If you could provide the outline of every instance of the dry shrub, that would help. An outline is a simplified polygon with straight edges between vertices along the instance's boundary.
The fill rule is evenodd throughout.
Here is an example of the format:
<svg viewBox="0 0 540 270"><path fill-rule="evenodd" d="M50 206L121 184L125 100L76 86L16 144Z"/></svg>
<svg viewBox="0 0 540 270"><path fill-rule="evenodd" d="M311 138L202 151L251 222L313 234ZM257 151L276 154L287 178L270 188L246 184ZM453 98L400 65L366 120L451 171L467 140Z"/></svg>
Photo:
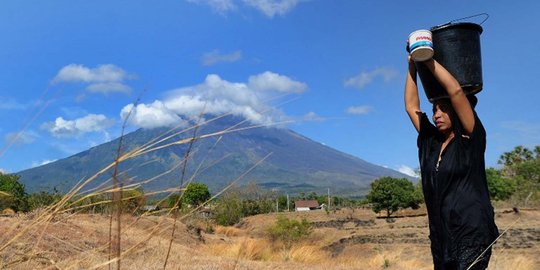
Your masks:
<svg viewBox="0 0 540 270"><path fill-rule="evenodd" d="M16 214L16 212L10 208L7 208L3 210L2 211L0 215L3 216L15 216Z"/></svg>
<svg viewBox="0 0 540 270"><path fill-rule="evenodd" d="M214 228L214 232L217 234L224 235L230 237L235 236L239 236L242 234L242 230L239 229L234 227L228 226L224 226L216 225Z"/></svg>
<svg viewBox="0 0 540 270"><path fill-rule="evenodd" d="M239 241L235 243L230 243L210 244L202 247L203 251L204 251L217 256L222 256L241 259L254 260L260 260L265 261L270 259L273 253L271 247L270 243L266 240L262 239L256 239L244 237L244 238L239 239Z"/></svg>
<svg viewBox="0 0 540 270"><path fill-rule="evenodd" d="M297 262L308 263L321 263L329 259L329 257L327 253L323 251L319 247L311 245L301 245L297 246L293 246L290 251L288 258L293 261Z"/></svg>

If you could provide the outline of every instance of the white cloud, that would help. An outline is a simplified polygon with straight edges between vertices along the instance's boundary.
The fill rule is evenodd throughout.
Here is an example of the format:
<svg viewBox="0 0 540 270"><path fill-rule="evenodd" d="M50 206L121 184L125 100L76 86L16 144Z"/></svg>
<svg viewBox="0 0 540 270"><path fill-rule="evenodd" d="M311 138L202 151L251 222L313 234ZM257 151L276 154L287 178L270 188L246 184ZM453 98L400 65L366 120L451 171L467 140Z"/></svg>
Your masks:
<svg viewBox="0 0 540 270"><path fill-rule="evenodd" d="M364 115L369 113L372 111L372 107L368 106L352 106L348 108L347 108L346 112L349 114L358 115Z"/></svg>
<svg viewBox="0 0 540 270"><path fill-rule="evenodd" d="M319 122L327 120L325 118L318 115L314 112L309 112L303 116L303 120L306 121L315 121Z"/></svg>
<svg viewBox="0 0 540 270"><path fill-rule="evenodd" d="M188 120L196 119L200 113L218 115L228 113L245 118L256 124L267 124L282 120L285 116L281 111L264 102L270 97L283 91L300 92L299 89L307 89L306 84L292 80L288 77L270 72L264 73L250 77L250 83L232 82L224 80L217 75L209 74L201 84L181 88L169 91L163 100L157 100L149 104L139 104L132 112L129 118L129 123L145 128L152 128L164 126L186 125ZM123 120L134 106L130 104L122 109L121 116Z"/></svg>
<svg viewBox="0 0 540 270"><path fill-rule="evenodd" d="M104 83L97 83L89 85L86 89L91 92L96 93L101 93L106 94L112 92L127 93L128 95L131 91L131 88L128 86L121 83L115 82L108 82Z"/></svg>
<svg viewBox="0 0 540 270"><path fill-rule="evenodd" d="M31 167L34 168L32 167L37 167L45 165L53 162L57 160L58 159L54 159L52 160L48 160L36 161L32 162L32 163Z"/></svg>
<svg viewBox="0 0 540 270"><path fill-rule="evenodd" d="M275 91L287 93L303 93L307 88L307 84L295 81L294 81L287 77L267 71L265 72L254 76L250 76L248 82L248 86L252 89L258 91L274 90Z"/></svg>
<svg viewBox="0 0 540 270"><path fill-rule="evenodd" d="M236 9L236 5L235 5L233 0L187 0L187 2L189 2L199 4L205 4L211 7L213 11L223 15L230 11L232 11Z"/></svg>
<svg viewBox="0 0 540 270"><path fill-rule="evenodd" d="M86 88L89 92L106 94L111 92L130 93L132 88L124 84L124 81L134 78L129 74L121 68L111 64L100 65L95 68L89 68L79 64L71 64L62 68L52 80L53 83L59 83L63 82L70 83L85 83L89 85Z"/></svg>
<svg viewBox="0 0 540 270"><path fill-rule="evenodd" d="M234 62L240 60L242 57L242 52L240 51L239 50L228 54L220 54L219 50L214 50L214 51L207 53L205 53L202 57L201 61L203 65L208 66L214 65L221 62Z"/></svg>
<svg viewBox="0 0 540 270"><path fill-rule="evenodd" d="M58 137L72 137L91 132L97 132L102 131L107 128L114 124L114 120L108 118L103 115L89 114L89 115L73 120L66 120L61 117L56 118L55 122L47 122L42 124L41 128L46 130L50 132L53 136Z"/></svg>
<svg viewBox="0 0 540 270"><path fill-rule="evenodd" d="M8 174L9 172L7 170L0 168L0 174Z"/></svg>
<svg viewBox="0 0 540 270"><path fill-rule="evenodd" d="M303 0L243 0L244 3L258 10L267 16L271 18L277 15L283 15L295 8L297 4L298 4Z"/></svg>
<svg viewBox="0 0 540 270"><path fill-rule="evenodd" d="M346 80L344 84L347 87L352 87L362 89L369 84L373 82L373 80L381 76L386 83L396 77L397 77L397 71L393 69L387 68L378 68L372 71L363 72L353 77Z"/></svg>
<svg viewBox="0 0 540 270"><path fill-rule="evenodd" d="M35 132L29 131L23 131L19 132L15 132L6 134L5 139L8 144L12 144L16 143L21 144L30 144L35 141L35 140L38 136Z"/></svg>
<svg viewBox="0 0 540 270"><path fill-rule="evenodd" d="M28 105L23 104L19 102L12 98L2 97L0 95L0 110L22 110L28 107Z"/></svg>
<svg viewBox="0 0 540 270"><path fill-rule="evenodd" d="M119 82L127 78L127 73L122 69L114 65L110 64L100 65L95 68L88 68L82 65L75 64L71 64L62 68L58 73L52 81L57 82Z"/></svg>
<svg viewBox="0 0 540 270"><path fill-rule="evenodd" d="M415 171L414 169L405 165L400 165L398 169L398 171L409 176L418 178L419 177L420 177Z"/></svg>
<svg viewBox="0 0 540 270"><path fill-rule="evenodd" d="M276 15L284 15L289 12L293 9L301 2L305 2L310 0L242 0L243 3L248 6L254 8L268 17L272 18ZM215 12L219 14L224 15L229 12L237 9L237 5L235 0L187 0L187 2L208 5Z"/></svg>
<svg viewBox="0 0 540 270"><path fill-rule="evenodd" d="M172 126L181 125L186 122L175 113L169 109L160 101L155 101L152 103L147 105L145 104L139 104L133 109L133 104L129 104L124 107L121 111L121 118L124 119L129 116L128 121L134 125L146 128L153 128L167 126Z"/></svg>

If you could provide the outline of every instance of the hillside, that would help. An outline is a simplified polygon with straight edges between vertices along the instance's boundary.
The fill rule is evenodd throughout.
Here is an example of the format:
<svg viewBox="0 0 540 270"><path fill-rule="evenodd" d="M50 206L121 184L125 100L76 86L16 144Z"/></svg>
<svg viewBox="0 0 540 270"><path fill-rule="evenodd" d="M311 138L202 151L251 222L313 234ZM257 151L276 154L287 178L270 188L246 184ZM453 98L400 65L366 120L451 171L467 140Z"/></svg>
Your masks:
<svg viewBox="0 0 540 270"><path fill-rule="evenodd" d="M309 192L326 193L328 188L334 194L358 196L365 192L371 181L382 176L407 177L399 172L369 163L361 159L336 150L314 141L286 128L268 127L256 127L227 133L220 136L213 136L197 139L192 147L184 178L184 183L194 175L193 180L207 184L214 193L244 174L238 181L239 186L252 181L263 187L275 189L288 193ZM74 155L42 166L18 172L22 181L30 192L55 188L64 192L83 179L87 179L114 161L117 154L119 138ZM125 184L147 181L142 187L146 190L154 191L178 186L181 180L182 162L189 146L188 143L163 148L123 161L119 167L119 179ZM156 129L140 129L123 136L122 153L126 153L164 135L169 129L160 128ZM203 137L214 132L235 129L248 128L249 124L236 117L228 116L202 126L197 132L197 136ZM171 142L193 137L194 130L188 130L156 145L165 145ZM86 187L94 187L110 178L113 174L111 168ZM269 154L261 164L255 165Z"/></svg>

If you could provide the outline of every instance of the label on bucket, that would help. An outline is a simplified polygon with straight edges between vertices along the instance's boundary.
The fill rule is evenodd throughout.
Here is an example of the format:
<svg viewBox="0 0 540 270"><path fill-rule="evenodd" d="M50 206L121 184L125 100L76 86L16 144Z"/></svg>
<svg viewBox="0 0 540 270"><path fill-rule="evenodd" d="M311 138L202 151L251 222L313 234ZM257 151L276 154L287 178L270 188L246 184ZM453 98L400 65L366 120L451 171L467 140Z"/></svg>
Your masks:
<svg viewBox="0 0 540 270"><path fill-rule="evenodd" d="M433 55L433 50L432 35L431 31L427 30L417 30L410 34L409 39L409 50L414 61L424 61L430 59Z"/></svg>

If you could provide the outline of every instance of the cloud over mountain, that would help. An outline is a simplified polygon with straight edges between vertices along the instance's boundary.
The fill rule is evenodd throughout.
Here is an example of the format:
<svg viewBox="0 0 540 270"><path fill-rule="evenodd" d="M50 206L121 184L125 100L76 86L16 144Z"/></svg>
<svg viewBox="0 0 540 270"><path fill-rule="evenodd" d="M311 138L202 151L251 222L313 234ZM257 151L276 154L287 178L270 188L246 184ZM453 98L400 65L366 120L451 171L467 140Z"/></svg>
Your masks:
<svg viewBox="0 0 540 270"><path fill-rule="evenodd" d="M263 73L249 77L248 82L230 82L215 74L208 75L202 83L173 90L168 92L163 100L156 100L150 104L126 105L121 111L121 116L124 120L130 111L129 122L139 127L148 128L187 124L187 120L197 118L201 113L218 115L228 113L245 118L256 124L268 124L285 119L283 112L269 104L268 100L276 94L287 93L300 93L307 90L307 84L293 80L286 76L267 71Z"/></svg>

